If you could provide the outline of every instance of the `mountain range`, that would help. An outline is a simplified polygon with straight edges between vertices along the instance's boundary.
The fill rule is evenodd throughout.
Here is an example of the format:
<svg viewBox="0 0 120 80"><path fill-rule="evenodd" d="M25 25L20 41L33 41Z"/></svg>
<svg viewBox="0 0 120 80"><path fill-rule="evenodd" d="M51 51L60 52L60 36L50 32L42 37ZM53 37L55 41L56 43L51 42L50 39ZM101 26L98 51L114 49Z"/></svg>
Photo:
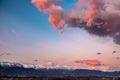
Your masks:
<svg viewBox="0 0 120 80"><path fill-rule="evenodd" d="M89 76L112 76L110 77L116 76L120 76L120 71L108 72L101 71L97 70L81 69L66 69L62 68L64 69L52 68L36 67L35 66L31 67L26 67L22 64L18 63L4 62L0 62L0 75L11 76L49 76L47 77L51 76L49 77L64 76L71 76L75 77L86 76L84 77Z"/></svg>

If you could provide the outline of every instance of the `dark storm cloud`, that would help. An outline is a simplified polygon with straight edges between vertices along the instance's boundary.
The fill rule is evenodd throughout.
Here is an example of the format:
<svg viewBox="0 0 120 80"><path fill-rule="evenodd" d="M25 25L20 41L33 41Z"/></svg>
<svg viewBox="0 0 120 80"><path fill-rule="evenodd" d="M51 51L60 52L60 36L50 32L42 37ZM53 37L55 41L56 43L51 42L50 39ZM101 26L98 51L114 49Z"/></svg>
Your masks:
<svg viewBox="0 0 120 80"><path fill-rule="evenodd" d="M69 27L75 28L79 28L84 30L88 32L89 34L94 35L101 37L109 37L113 38L113 42L114 42L119 45L120 45L120 0L82 0L84 1L78 0L78 1L72 9L68 12L63 9L60 5L56 5L55 2L57 1L57 3L61 2L63 0L36 0L32 0L32 3L41 11L48 13L50 15L49 20L53 25L56 29L61 30L62 30L61 33L63 33L67 30L63 28L65 27L60 28L62 24L65 24Z"/></svg>

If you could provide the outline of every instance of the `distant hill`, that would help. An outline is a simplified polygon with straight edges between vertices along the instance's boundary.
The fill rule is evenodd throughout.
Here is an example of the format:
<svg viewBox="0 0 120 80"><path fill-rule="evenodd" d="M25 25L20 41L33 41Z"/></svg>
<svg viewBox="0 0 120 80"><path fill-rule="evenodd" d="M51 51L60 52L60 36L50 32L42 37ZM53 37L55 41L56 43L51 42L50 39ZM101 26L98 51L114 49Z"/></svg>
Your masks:
<svg viewBox="0 0 120 80"><path fill-rule="evenodd" d="M120 76L120 71L110 72L105 72L97 70L80 69L73 70L71 69L59 69L53 68L51 69L43 68L27 67L28 68L24 67L24 65L17 63L1 62L0 63L0 75L13 76L49 76L47 77L51 76L50 77L54 76L52 77L61 76L71 76L75 77L86 76L84 77L89 76L112 76L110 77L115 76Z"/></svg>

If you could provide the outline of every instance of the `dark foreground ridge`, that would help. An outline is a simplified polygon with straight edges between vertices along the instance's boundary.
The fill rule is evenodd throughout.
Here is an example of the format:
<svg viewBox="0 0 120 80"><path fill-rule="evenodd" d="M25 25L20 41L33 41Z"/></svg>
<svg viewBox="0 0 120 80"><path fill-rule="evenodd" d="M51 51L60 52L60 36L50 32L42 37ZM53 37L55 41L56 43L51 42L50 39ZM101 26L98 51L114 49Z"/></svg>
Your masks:
<svg viewBox="0 0 120 80"><path fill-rule="evenodd" d="M120 77L21 77L7 76L2 76L1 75L0 80L120 80Z"/></svg>

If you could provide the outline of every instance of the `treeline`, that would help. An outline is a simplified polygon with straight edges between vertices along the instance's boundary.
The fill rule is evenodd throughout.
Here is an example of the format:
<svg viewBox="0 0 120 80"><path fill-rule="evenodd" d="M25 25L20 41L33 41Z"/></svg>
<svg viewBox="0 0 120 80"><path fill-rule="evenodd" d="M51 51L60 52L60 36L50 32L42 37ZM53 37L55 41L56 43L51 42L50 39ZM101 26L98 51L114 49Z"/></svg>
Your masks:
<svg viewBox="0 0 120 80"><path fill-rule="evenodd" d="M22 77L8 76L0 76L0 80L120 80L120 77Z"/></svg>

